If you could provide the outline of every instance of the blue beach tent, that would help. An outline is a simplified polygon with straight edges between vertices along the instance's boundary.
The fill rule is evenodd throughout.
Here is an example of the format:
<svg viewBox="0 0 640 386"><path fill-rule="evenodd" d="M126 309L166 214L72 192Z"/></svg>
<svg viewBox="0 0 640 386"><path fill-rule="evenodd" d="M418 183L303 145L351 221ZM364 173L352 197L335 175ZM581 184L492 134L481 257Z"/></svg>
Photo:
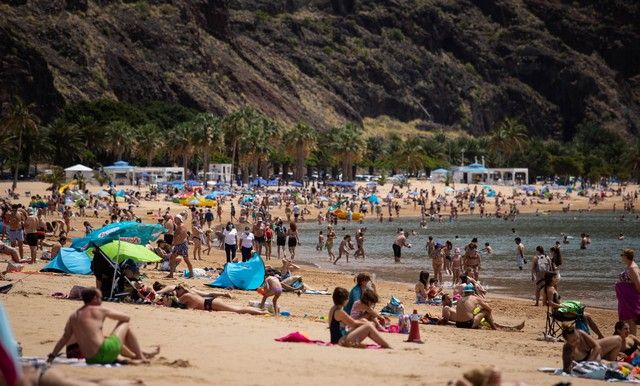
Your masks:
<svg viewBox="0 0 640 386"><path fill-rule="evenodd" d="M91 260L85 251L77 251L72 248L62 248L58 254L42 269L42 272L48 272L65 273L81 275L88 275L92 274L91 265Z"/></svg>
<svg viewBox="0 0 640 386"><path fill-rule="evenodd" d="M231 263L227 263L223 271L215 281L207 285L211 287L226 288L232 288L251 291L251 290L255 290L262 285L264 281L265 269L264 263L257 252L253 254L251 259L245 262Z"/></svg>

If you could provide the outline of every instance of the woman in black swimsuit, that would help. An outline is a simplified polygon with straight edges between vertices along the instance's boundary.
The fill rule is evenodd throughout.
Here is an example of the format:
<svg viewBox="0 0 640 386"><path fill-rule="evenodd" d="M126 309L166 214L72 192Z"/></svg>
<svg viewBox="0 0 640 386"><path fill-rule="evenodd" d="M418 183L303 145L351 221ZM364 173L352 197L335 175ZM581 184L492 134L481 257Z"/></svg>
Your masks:
<svg viewBox="0 0 640 386"><path fill-rule="evenodd" d="M552 317L558 321L563 322L576 320L576 316L568 317L558 311L562 306L560 299L560 296L557 290L558 282L558 276L553 272L546 272L544 276L544 283L543 304L546 304L552 311ZM587 324L594 332L600 340L604 337L596 323L587 312L583 312L582 317Z"/></svg>
<svg viewBox="0 0 640 386"><path fill-rule="evenodd" d="M578 330L573 327L563 329L562 335L565 340L562 353L563 365L563 371L567 373L571 372L574 362L607 360L610 361L616 361L621 348L623 344L623 340L621 336L613 336L596 340L582 330Z"/></svg>
<svg viewBox="0 0 640 386"><path fill-rule="evenodd" d="M620 336L624 340L623 345L621 352L627 357L631 356L637 351L640 346L640 339L635 336L630 334L630 327L628 323L624 321L617 321L614 327L614 336Z"/></svg>
<svg viewBox="0 0 640 386"><path fill-rule="evenodd" d="M368 337L383 348L390 348L389 345L375 328L373 324L363 319L359 320L355 320L348 315L343 309L349 298L349 292L344 288L340 287L336 287L332 295L334 305L329 312L329 325L331 343L349 347L364 347L361 342ZM341 324L345 325L349 330L349 332L344 331Z"/></svg>

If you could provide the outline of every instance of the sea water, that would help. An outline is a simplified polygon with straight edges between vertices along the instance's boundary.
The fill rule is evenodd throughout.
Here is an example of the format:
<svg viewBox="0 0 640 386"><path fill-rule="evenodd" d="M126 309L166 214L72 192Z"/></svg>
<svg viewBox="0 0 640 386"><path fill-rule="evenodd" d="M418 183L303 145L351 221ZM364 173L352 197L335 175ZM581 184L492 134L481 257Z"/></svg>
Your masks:
<svg viewBox="0 0 640 386"><path fill-rule="evenodd" d="M624 222L620 220L621 213L570 212L541 215L520 215L514 221L494 218L481 218L477 216L465 216L451 222L428 222L426 230L419 227L419 219L407 218L381 223L372 219L362 222L339 222L335 229L337 236L334 242L334 252L337 257L339 244L345 234L351 234L354 247L356 228L366 227L365 240L366 259L353 259L353 250L348 265L344 256L336 266L328 262L326 251L316 252L318 230L323 230L326 237L326 224L308 223L300 224L300 240L302 245L298 247L296 260L312 263L323 268L343 270L351 272L364 271L375 273L382 279L416 284L420 270L433 271L425 248L428 236L433 236L434 240L443 243L448 239L464 253L464 246L474 237L478 238L478 249L482 251L485 242L489 242L493 249L491 256L481 251L482 261L480 280L492 292L524 298L533 299L533 284L531 280L531 261L537 245L543 246L547 255L556 240L560 241L563 261L560 271L561 277L559 292L563 299L580 300L589 305L610 308L616 308L614 285L620 272L624 270L620 256L623 247L636 249L636 256L640 256L640 222L630 215L625 216ZM408 240L412 245L411 249L403 248L401 264L393 263L392 245L398 228L402 228L406 231L415 231L416 235L409 235ZM527 263L522 271L517 268L515 256L515 237L520 237L524 244ZM580 249L580 233L588 233L593 241L585 250ZM451 276L444 275L445 288L450 287ZM561 233L569 235L569 244L563 244ZM624 235L624 241L617 240L620 233Z"/></svg>

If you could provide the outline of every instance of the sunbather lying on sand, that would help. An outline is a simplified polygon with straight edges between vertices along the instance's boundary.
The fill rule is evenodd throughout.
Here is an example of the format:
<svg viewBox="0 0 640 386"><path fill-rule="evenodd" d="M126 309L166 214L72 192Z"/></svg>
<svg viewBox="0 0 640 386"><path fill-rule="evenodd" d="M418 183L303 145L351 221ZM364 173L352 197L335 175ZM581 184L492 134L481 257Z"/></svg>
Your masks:
<svg viewBox="0 0 640 386"><path fill-rule="evenodd" d="M191 293L190 291L179 285L174 289L179 302L184 305L188 309L215 311L225 311L234 312L240 314L263 315L267 314L269 311L251 307L239 307L226 304L221 301L221 300L213 298L205 298L195 293Z"/></svg>
<svg viewBox="0 0 640 386"><path fill-rule="evenodd" d="M190 292L196 294L205 298L212 298L223 297L231 299L232 298L230 294L217 292L205 291L200 290L194 287L189 287L188 290ZM175 285L165 285L158 282L153 283L153 290L155 290L156 294L160 296L163 296L172 292L179 286Z"/></svg>
<svg viewBox="0 0 640 386"><path fill-rule="evenodd" d="M31 365L23 367L23 375L19 382L20 386L144 386L143 380L121 380L115 379L93 380L83 380L69 377L64 375L58 368L46 366L37 369Z"/></svg>

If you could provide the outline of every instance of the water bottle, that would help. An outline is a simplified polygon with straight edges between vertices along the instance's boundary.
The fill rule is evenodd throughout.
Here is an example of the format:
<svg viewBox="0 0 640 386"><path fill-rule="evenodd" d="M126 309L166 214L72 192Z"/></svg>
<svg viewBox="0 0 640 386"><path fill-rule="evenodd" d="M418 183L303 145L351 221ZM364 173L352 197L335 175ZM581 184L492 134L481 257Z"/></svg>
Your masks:
<svg viewBox="0 0 640 386"><path fill-rule="evenodd" d="M281 311L280 314L281 316L285 316L286 317L290 316L290 312L288 311Z"/></svg>

